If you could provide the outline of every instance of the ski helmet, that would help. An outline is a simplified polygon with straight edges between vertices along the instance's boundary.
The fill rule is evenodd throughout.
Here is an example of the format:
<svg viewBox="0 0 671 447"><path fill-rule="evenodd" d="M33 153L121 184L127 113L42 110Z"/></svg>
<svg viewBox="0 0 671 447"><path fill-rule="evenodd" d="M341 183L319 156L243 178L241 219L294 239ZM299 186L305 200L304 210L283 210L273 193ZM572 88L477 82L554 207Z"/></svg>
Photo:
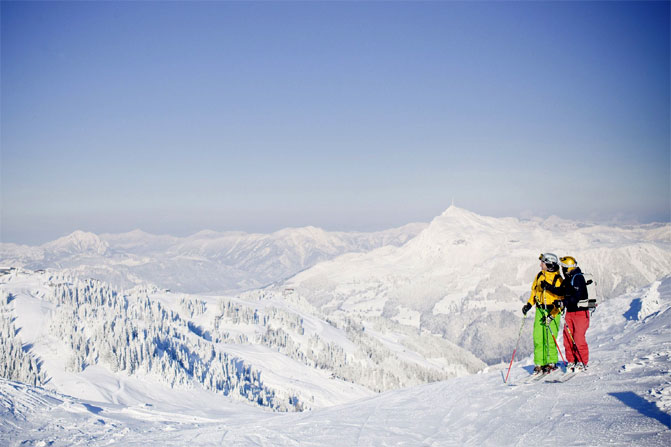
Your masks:
<svg viewBox="0 0 671 447"><path fill-rule="evenodd" d="M566 256L561 258L560 259L560 264L564 273L565 274L572 271L579 266L578 265L578 264L574 257L570 256Z"/></svg>
<svg viewBox="0 0 671 447"><path fill-rule="evenodd" d="M559 260L556 254L550 253L541 253L539 258L546 266L548 270L552 272L558 270L559 266Z"/></svg>

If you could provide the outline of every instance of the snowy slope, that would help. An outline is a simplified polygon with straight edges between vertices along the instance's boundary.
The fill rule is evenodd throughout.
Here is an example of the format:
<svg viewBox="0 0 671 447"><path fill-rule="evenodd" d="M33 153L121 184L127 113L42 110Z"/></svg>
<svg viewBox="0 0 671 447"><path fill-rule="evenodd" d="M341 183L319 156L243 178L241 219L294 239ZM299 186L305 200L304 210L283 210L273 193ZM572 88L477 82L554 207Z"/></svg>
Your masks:
<svg viewBox="0 0 671 447"><path fill-rule="evenodd" d="M671 273L671 225L643 226L626 228L620 227L590 226L553 218L544 221L486 217L452 206L413 239L400 247L388 246L365 253L344 255L321 263L289 279L285 284L323 311L332 314L356 315L361 318L378 317L441 335L470 351L488 363L500 362L507 354L507 348L517 335L519 310L529 297L531 283L539 269L538 256L541 251L552 251L560 256L569 254L576 257L584 272L590 274L598 285L592 287L591 293L603 299L633 290ZM522 352L531 352L531 343L522 346Z"/></svg>
<svg viewBox="0 0 671 447"><path fill-rule="evenodd" d="M153 284L159 287L189 293L212 293L237 291L257 288L286 278L321 261L349 252L360 252L386 245L401 245L421 231L426 224L410 224L399 228L371 233L328 232L314 227L284 229L271 234L251 234L240 232L226 232L202 231L186 238L153 235L137 230L122 234L106 234L100 235L79 231L38 247L31 247L7 243L0 244L0 265L40 269L52 268L67 269L72 273L84 277L93 277L125 288L141 284Z"/></svg>
<svg viewBox="0 0 671 447"><path fill-rule="evenodd" d="M166 391L166 403L147 405L109 404L87 399L82 400L14 382L0 380L0 444L9 446L28 445L111 445L138 446L147 444L171 446L193 445L280 446L428 445L442 446L481 445L552 445L667 446L671 441L671 277L665 277L644 288L612 298L600 306L594 314L588 335L593 365L589 371L565 383L538 383L513 387L503 385L503 368L490 368L489 372L386 393L347 404L304 413L276 414L246 406L221 402L197 391L181 395ZM527 357L514 365L511 381L517 382L528 373L531 361Z"/></svg>
<svg viewBox="0 0 671 447"><path fill-rule="evenodd" d="M118 291L103 282L76 278L48 271L39 273L18 270L0 277L0 312L3 341L0 345L0 364L2 376L45 387L68 395L109 403L130 405L158 402L153 386L180 390L196 388L281 411L301 410L342 404L377 392L465 375L482 369L485 365L470 353L438 337L391 328L371 322L365 327L349 319L327 318L298 298L273 290L252 291L235 297L174 294L154 288L138 288L128 291Z"/></svg>

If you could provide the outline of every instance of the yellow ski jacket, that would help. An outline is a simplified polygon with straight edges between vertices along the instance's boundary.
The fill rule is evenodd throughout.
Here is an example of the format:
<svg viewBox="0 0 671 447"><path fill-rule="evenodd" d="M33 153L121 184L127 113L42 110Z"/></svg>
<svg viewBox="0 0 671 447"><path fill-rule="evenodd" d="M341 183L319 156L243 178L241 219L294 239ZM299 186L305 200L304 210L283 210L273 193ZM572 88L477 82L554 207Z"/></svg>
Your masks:
<svg viewBox="0 0 671 447"><path fill-rule="evenodd" d="M559 313L560 309L554 306L554 302L563 298L547 290L542 290L541 283L545 281L554 286L559 287L562 281L561 275L557 272L541 271L537 276L533 283L531 290L531 294L528 303L541 308L552 310L551 315L554 316Z"/></svg>

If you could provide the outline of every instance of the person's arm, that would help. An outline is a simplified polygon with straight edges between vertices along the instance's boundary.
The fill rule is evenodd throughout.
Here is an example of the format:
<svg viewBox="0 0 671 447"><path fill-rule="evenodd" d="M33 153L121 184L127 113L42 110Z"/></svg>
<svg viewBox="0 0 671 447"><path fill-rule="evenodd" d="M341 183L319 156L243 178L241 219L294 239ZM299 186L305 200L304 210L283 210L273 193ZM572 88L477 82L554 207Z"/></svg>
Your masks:
<svg viewBox="0 0 671 447"><path fill-rule="evenodd" d="M565 296L565 292L564 283L562 283L560 279L559 281L559 285L553 285L548 282L544 280L541 284L541 288L561 297Z"/></svg>
<svg viewBox="0 0 671 447"><path fill-rule="evenodd" d="M532 284L530 297L525 305L523 306L522 311L525 316L527 313L532 307L535 303L535 298L537 294L537 291L539 278L541 278L541 274L539 273Z"/></svg>

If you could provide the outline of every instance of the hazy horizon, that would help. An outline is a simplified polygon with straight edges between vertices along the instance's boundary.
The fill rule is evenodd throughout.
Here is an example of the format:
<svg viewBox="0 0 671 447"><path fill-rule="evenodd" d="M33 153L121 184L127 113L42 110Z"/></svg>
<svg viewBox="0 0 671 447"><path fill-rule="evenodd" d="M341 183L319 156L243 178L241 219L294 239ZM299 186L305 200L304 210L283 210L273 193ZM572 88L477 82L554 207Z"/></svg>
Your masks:
<svg viewBox="0 0 671 447"><path fill-rule="evenodd" d="M45 240L38 240L31 242L18 242L1 240L0 243L14 243L19 245L38 246L70 235L79 231L94 234L98 236L109 235L119 235L139 231L154 236L164 236L182 238L193 236L199 233L211 231L217 233L269 234L289 229L295 229L311 227L317 228L329 232L339 232L352 233L357 232L366 233L390 230L408 225L418 224L420 225L424 224L428 225L432 219L439 216L442 212L425 221L417 221L402 223L398 225L377 228L365 229L352 229L326 228L309 224L297 226L290 226L267 230L268 231L248 231L241 229L223 229L219 230L211 228L203 228L193 231L187 231L180 233L156 232L151 231L138 227L125 230L109 232L105 231L99 232L78 228L74 228L66 232ZM622 227L642 225L664 225L669 224L669 221L660 221L640 222L629 220L591 221L592 220L566 219L558 215L538 216L528 214L517 216L490 216L483 214L475 213L486 217L507 218L515 218L521 221L536 220L543 220L555 218L588 225L622 226ZM456 205L452 206L463 209L465 209Z"/></svg>

